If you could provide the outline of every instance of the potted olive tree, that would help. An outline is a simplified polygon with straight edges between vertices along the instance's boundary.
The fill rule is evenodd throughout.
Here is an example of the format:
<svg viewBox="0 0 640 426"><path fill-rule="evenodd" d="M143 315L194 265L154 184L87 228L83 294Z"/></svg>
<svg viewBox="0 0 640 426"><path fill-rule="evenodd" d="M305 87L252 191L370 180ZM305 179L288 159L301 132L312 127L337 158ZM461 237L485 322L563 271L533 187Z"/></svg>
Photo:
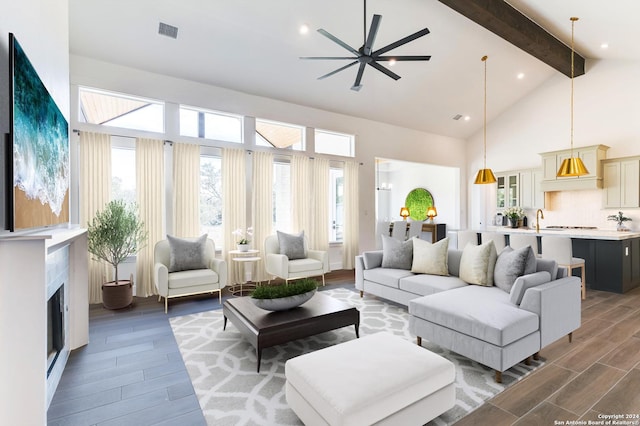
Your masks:
<svg viewBox="0 0 640 426"><path fill-rule="evenodd" d="M133 299L132 290L132 278L119 280L118 267L128 256L135 254L146 245L147 235L144 224L139 218L137 208L134 204L128 204L122 200L116 200L108 203L103 210L97 213L88 227L88 250L96 260L102 260L113 266L115 271L114 281L103 283L102 287L103 305L109 309L119 309L130 305Z"/></svg>

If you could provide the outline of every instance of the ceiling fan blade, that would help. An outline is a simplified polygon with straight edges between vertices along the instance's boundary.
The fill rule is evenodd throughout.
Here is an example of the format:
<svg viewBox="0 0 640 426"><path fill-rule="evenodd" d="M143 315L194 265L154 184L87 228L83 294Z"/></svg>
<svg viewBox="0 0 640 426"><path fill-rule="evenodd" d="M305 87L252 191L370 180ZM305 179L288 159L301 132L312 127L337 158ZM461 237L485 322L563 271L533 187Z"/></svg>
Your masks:
<svg viewBox="0 0 640 426"><path fill-rule="evenodd" d="M357 60L348 64L329 73L322 76L318 77L318 80L324 79L333 75L350 67L354 65L360 61L357 61Z"/></svg>
<svg viewBox="0 0 640 426"><path fill-rule="evenodd" d="M366 64L366 62L361 62L357 73L356 79L351 89L354 90L358 91L362 87L361 82L363 74Z"/></svg>
<svg viewBox="0 0 640 426"><path fill-rule="evenodd" d="M299 57L299 59L312 60L351 60L358 59L355 57Z"/></svg>
<svg viewBox="0 0 640 426"><path fill-rule="evenodd" d="M381 20L381 15L374 14L368 36L365 42L363 52L367 56L371 54L373 45L375 41Z"/></svg>
<svg viewBox="0 0 640 426"><path fill-rule="evenodd" d="M374 57L375 62L376 61L391 61L393 60L398 61L426 61L430 60L431 56L430 55L426 56L418 56L406 55L404 56L382 56Z"/></svg>
<svg viewBox="0 0 640 426"><path fill-rule="evenodd" d="M360 52L353 48L347 44L323 29L318 29L317 31L321 34L328 38L345 49L358 56L360 55Z"/></svg>
<svg viewBox="0 0 640 426"><path fill-rule="evenodd" d="M426 28L401 39L382 48L372 53L372 56L378 56L389 51L423 36L429 34L429 28Z"/></svg>
<svg viewBox="0 0 640 426"><path fill-rule="evenodd" d="M381 65L377 63L372 61L373 62L369 62L369 66L370 65L376 69L390 77L395 80L397 80L401 78L400 76L389 70Z"/></svg>

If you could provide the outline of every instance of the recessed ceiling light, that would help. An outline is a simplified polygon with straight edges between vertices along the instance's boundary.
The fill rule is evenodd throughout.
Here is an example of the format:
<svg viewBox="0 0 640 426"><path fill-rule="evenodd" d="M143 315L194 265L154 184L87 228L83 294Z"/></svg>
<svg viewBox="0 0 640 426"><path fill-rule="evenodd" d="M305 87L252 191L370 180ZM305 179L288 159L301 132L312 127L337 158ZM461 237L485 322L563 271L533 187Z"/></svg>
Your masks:
<svg viewBox="0 0 640 426"><path fill-rule="evenodd" d="M299 33L303 35L308 33L309 31L309 26L306 24L301 24L299 28Z"/></svg>
<svg viewBox="0 0 640 426"><path fill-rule="evenodd" d="M602 43L600 47L603 49L607 49L609 47L608 43Z"/></svg>
<svg viewBox="0 0 640 426"><path fill-rule="evenodd" d="M517 76L518 79L523 79L525 76L525 74L523 73L518 73Z"/></svg>
<svg viewBox="0 0 640 426"><path fill-rule="evenodd" d="M472 118L469 116L465 116L464 119L466 121L468 121Z"/></svg>
<svg viewBox="0 0 640 426"><path fill-rule="evenodd" d="M396 60L394 59L390 59L388 63L389 66L394 66L396 64Z"/></svg>

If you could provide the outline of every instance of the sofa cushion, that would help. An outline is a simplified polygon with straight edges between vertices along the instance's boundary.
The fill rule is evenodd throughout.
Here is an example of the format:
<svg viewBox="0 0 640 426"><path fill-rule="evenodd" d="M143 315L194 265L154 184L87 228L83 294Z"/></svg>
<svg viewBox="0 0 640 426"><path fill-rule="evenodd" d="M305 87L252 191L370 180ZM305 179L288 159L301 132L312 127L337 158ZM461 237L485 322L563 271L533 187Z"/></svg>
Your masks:
<svg viewBox="0 0 640 426"><path fill-rule="evenodd" d="M491 240L489 242L476 246L469 244L464 248L460 263L460 273L459 277L466 282L470 284L475 284L485 286L493 286L493 271L496 260L496 251L495 246Z"/></svg>
<svg viewBox="0 0 640 426"><path fill-rule="evenodd" d="M288 271L291 273L308 272L306 271L322 270L323 266L322 262L316 259L308 258L298 259L292 260L288 262Z"/></svg>
<svg viewBox="0 0 640 426"><path fill-rule="evenodd" d="M443 276L435 275L420 274L406 277L400 279L399 284L399 289L415 294L423 296L460 287L468 286L468 284L457 277L453 276Z"/></svg>
<svg viewBox="0 0 640 426"><path fill-rule="evenodd" d="M462 250L452 249L448 249L448 266L449 274L454 276L459 277L460 263L462 254Z"/></svg>
<svg viewBox="0 0 640 426"><path fill-rule="evenodd" d="M515 250L508 246L501 251L501 252L496 261L494 272L494 285L508 293L510 293L513 284L518 277L524 275L526 263L531 250L530 246L520 248Z"/></svg>
<svg viewBox="0 0 640 426"><path fill-rule="evenodd" d="M433 244L427 241L413 238L413 259L411 268L411 272L444 276L448 275L448 245L449 239L445 238Z"/></svg>
<svg viewBox="0 0 640 426"><path fill-rule="evenodd" d="M383 253L382 251L369 251L367 252L363 252L363 260L365 269L371 269L381 267L382 263Z"/></svg>
<svg viewBox="0 0 640 426"><path fill-rule="evenodd" d="M389 268L410 270L412 265L413 249L413 240L402 241L383 235L382 236L382 244L383 248L382 267L385 268Z"/></svg>
<svg viewBox="0 0 640 426"><path fill-rule="evenodd" d="M401 269L383 268L376 268L372 269L363 271L363 276L365 280L369 281L390 287L399 288L399 280L402 278L413 275L410 271Z"/></svg>
<svg viewBox="0 0 640 426"><path fill-rule="evenodd" d="M280 254L287 256L288 260L302 259L307 257L307 254L305 250L304 239L304 231L301 231L299 235L290 234L279 231L277 231L277 235L279 244Z"/></svg>
<svg viewBox="0 0 640 426"><path fill-rule="evenodd" d="M207 239L207 233L198 238L189 238L185 239L167 235L170 251L170 263L168 269L169 272L176 272L190 270L204 269L208 267L205 257L205 251Z"/></svg>
<svg viewBox="0 0 640 426"><path fill-rule="evenodd" d="M219 282L219 278L217 273L210 269L199 269L197 270L189 270L170 273L168 277L168 288L173 289L210 284Z"/></svg>
<svg viewBox="0 0 640 426"><path fill-rule="evenodd" d="M528 246L529 249L526 261L524 272L525 275L531 274L536 272L537 264L537 257L533 250L532 246Z"/></svg>
<svg viewBox="0 0 640 426"><path fill-rule="evenodd" d="M556 261L551 259L537 259L536 268L536 272L545 271L549 273L553 280L561 278L558 274L558 266Z"/></svg>
<svg viewBox="0 0 640 426"><path fill-rule="evenodd" d="M551 281L551 277L548 271L541 271L519 277L515 281L510 292L510 302L516 305L520 305L525 292L528 289Z"/></svg>
<svg viewBox="0 0 640 426"><path fill-rule="evenodd" d="M472 285L413 299L409 303L409 314L458 332L493 344L502 347L518 340L538 330L539 326L539 319L537 315L531 312L521 309L510 302L508 294L496 287L484 287Z"/></svg>

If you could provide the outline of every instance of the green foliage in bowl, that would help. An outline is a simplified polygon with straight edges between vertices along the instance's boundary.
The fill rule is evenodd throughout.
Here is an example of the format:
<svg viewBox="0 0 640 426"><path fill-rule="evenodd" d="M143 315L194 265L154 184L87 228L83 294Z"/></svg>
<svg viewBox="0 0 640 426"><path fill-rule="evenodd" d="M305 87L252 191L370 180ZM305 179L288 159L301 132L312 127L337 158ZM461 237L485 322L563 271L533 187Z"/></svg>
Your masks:
<svg viewBox="0 0 640 426"><path fill-rule="evenodd" d="M317 282L313 279L309 278L305 278L298 281L295 281L289 284L285 284L273 286L265 285L259 286L252 292L251 297L255 299L270 299L286 297L302 294L317 289Z"/></svg>

